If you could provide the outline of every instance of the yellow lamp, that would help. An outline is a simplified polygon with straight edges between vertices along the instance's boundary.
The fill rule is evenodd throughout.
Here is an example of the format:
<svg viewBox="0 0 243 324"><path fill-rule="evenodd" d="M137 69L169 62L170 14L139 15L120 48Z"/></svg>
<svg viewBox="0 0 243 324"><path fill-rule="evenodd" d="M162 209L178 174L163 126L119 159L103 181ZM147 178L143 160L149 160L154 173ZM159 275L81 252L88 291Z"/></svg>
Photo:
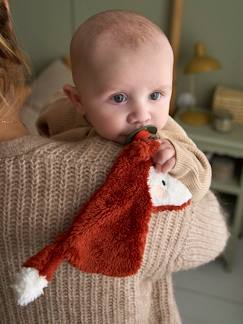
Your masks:
<svg viewBox="0 0 243 324"><path fill-rule="evenodd" d="M184 70L185 75L186 74L192 74L216 70L221 68L221 66L217 59L214 58L207 55L206 49L204 44L202 42L198 42L195 44L194 51L194 55L193 57L186 66Z"/></svg>
<svg viewBox="0 0 243 324"><path fill-rule="evenodd" d="M186 74L191 74L190 90L191 94L195 96L195 82L194 78L196 73L207 72L217 70L221 68L221 66L217 59L214 58L207 55L207 52L205 46L202 42L197 42L194 47L194 56L185 67L184 72ZM181 114L180 118L185 122L191 124L196 125L200 125L208 123L211 120L208 112L198 110L189 110Z"/></svg>

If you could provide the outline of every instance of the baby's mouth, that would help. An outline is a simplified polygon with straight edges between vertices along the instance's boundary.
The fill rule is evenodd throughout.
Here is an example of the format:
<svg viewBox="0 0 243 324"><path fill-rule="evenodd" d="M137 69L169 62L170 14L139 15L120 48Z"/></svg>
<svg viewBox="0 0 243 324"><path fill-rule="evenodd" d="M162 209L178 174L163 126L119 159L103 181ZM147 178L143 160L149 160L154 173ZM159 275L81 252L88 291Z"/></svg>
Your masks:
<svg viewBox="0 0 243 324"><path fill-rule="evenodd" d="M143 130L147 130L151 135L156 135L157 131L157 127L156 127L153 125L147 125L142 127L141 127L133 131L127 135L126 139L125 144L129 144L132 141L136 134L137 134L141 131Z"/></svg>

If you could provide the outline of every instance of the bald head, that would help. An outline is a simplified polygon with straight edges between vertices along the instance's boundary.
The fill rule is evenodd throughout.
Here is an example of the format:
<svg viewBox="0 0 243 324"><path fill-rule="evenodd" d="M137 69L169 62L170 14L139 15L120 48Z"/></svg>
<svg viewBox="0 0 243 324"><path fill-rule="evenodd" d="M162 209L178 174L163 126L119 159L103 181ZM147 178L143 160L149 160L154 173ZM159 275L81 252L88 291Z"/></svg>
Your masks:
<svg viewBox="0 0 243 324"><path fill-rule="evenodd" d="M173 62L173 55L171 47L166 37L159 27L146 18L138 14L132 12L119 10L112 10L99 13L91 17L78 27L73 37L70 48L70 53L73 77L75 84L79 83L80 76L85 69L89 66L97 52L102 48L105 48L108 54L111 47L116 47L133 51L144 45L148 45L157 47L161 47L167 52Z"/></svg>
<svg viewBox="0 0 243 324"><path fill-rule="evenodd" d="M86 120L91 124L99 135L107 139L123 144L127 134L137 128L147 124L153 125L159 129L163 128L167 121L172 87L173 71L173 55L171 47L164 33L154 24L143 16L130 12L118 10L113 10L100 13L88 19L78 28L71 42L71 61L73 77L75 86L67 85L63 89L78 112L85 116Z"/></svg>

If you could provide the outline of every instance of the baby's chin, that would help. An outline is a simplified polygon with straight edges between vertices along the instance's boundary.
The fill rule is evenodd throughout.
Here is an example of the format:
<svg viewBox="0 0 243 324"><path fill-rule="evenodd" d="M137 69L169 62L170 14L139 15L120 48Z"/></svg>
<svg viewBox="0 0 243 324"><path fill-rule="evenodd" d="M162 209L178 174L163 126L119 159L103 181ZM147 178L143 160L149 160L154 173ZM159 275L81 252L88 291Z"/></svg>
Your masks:
<svg viewBox="0 0 243 324"><path fill-rule="evenodd" d="M102 133L102 135L97 132L99 136L100 135L103 138L109 141L115 142L116 143L125 145L124 144L126 143L127 135L118 135L117 137L113 138L106 136L105 137Z"/></svg>
<svg viewBox="0 0 243 324"><path fill-rule="evenodd" d="M115 142L121 144L125 144L126 142L127 136L125 135L120 135L116 138L112 140Z"/></svg>

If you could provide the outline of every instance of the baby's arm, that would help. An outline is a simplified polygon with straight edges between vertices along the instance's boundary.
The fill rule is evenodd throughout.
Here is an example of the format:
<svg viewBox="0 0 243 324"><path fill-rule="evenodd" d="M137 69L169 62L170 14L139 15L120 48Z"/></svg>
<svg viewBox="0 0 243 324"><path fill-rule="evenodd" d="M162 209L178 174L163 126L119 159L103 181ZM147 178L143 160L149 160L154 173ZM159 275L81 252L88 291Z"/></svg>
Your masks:
<svg viewBox="0 0 243 324"><path fill-rule="evenodd" d="M67 97L63 94L59 92L52 100L43 107L37 120L36 124L39 134L45 137L50 137L57 140L72 141L79 141L86 138L93 131L86 121L74 108Z"/></svg>
<svg viewBox="0 0 243 324"><path fill-rule="evenodd" d="M182 181L188 188L191 192L193 197L193 201L198 201L202 199L209 189L211 182L211 168L209 163L206 157L197 147L193 141L189 139L189 138L183 129L170 117L167 123L163 129L159 130L159 134L162 140L166 140L170 142L173 146L175 151L175 161L173 168L169 172L178 179ZM172 159L173 164L173 154L172 150L167 149L167 154L169 151L169 160Z"/></svg>

